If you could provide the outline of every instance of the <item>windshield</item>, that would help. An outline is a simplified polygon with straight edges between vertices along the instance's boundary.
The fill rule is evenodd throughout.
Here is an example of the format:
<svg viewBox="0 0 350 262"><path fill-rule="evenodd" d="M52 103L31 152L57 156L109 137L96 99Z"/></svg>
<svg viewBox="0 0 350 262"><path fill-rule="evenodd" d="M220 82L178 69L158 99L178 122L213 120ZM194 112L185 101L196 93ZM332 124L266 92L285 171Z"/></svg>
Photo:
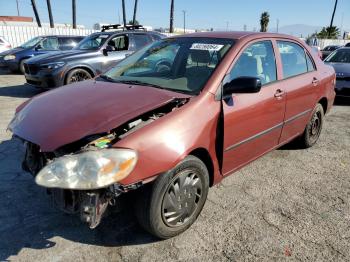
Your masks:
<svg viewBox="0 0 350 262"><path fill-rule="evenodd" d="M95 35L92 35L85 38L73 49L84 50L98 50L105 42L109 37L109 35L107 34L99 34Z"/></svg>
<svg viewBox="0 0 350 262"><path fill-rule="evenodd" d="M234 40L226 39L202 38L185 38L165 39L147 46L122 61L115 67L110 70L102 77L110 81L121 82L151 86L189 94L198 94L204 86L225 55L234 43Z"/></svg>
<svg viewBox="0 0 350 262"><path fill-rule="evenodd" d="M350 49L338 49L329 55L325 60L325 62L342 63L350 63Z"/></svg>
<svg viewBox="0 0 350 262"><path fill-rule="evenodd" d="M43 39L42 37L35 37L21 45L20 47L25 48L29 48L33 47Z"/></svg>

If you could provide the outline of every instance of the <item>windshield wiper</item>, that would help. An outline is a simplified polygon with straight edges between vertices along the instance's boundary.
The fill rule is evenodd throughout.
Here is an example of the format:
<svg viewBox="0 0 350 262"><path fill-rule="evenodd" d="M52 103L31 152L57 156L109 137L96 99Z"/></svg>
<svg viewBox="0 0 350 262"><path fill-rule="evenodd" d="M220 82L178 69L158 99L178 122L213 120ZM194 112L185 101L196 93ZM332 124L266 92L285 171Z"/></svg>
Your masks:
<svg viewBox="0 0 350 262"><path fill-rule="evenodd" d="M162 89L168 89L166 88L165 88L159 85L149 83L140 81L138 80L115 80L115 82L124 83L124 84L137 85L149 86Z"/></svg>
<svg viewBox="0 0 350 262"><path fill-rule="evenodd" d="M112 77L102 74L99 76L99 77L110 82L116 82Z"/></svg>

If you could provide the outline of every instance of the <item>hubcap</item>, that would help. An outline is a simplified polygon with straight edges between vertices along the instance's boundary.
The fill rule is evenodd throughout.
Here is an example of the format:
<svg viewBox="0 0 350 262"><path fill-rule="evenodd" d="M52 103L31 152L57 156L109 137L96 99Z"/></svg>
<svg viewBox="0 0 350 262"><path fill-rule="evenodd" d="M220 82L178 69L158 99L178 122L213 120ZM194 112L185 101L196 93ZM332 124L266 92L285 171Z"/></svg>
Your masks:
<svg viewBox="0 0 350 262"><path fill-rule="evenodd" d="M317 139L320 133L321 123L321 113L316 111L311 120L310 137L310 138L315 139Z"/></svg>
<svg viewBox="0 0 350 262"><path fill-rule="evenodd" d="M202 196L202 182L196 171L192 170L184 170L175 177L170 184L167 189L164 196L162 206L162 216L163 220L168 226L173 227L180 226L184 224L195 213L198 204Z"/></svg>

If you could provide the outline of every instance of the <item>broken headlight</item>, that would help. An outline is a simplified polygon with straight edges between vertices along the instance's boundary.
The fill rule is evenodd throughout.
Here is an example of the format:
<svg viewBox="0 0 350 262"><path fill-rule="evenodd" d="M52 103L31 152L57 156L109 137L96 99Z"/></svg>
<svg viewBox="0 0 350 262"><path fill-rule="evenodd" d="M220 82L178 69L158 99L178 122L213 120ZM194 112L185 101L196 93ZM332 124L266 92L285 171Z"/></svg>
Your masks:
<svg viewBox="0 0 350 262"><path fill-rule="evenodd" d="M86 190L102 188L106 187L121 180L129 175L133 170L137 161L137 154L135 151L128 149L100 149L102 150L89 151L73 155L67 155L59 158L50 163L39 172L35 180L38 185L51 188L74 189Z"/></svg>

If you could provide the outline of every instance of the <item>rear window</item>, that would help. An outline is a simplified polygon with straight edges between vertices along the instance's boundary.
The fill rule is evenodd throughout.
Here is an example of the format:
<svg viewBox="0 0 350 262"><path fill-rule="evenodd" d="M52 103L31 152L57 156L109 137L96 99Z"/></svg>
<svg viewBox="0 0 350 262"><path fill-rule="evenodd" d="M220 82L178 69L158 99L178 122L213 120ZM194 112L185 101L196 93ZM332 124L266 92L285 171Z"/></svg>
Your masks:
<svg viewBox="0 0 350 262"><path fill-rule="evenodd" d="M283 69L283 72L284 78L287 78L299 75L308 72L308 67L306 59L306 55L304 49L299 45L295 43L286 41L277 41L278 45L278 47L281 57Z"/></svg>

